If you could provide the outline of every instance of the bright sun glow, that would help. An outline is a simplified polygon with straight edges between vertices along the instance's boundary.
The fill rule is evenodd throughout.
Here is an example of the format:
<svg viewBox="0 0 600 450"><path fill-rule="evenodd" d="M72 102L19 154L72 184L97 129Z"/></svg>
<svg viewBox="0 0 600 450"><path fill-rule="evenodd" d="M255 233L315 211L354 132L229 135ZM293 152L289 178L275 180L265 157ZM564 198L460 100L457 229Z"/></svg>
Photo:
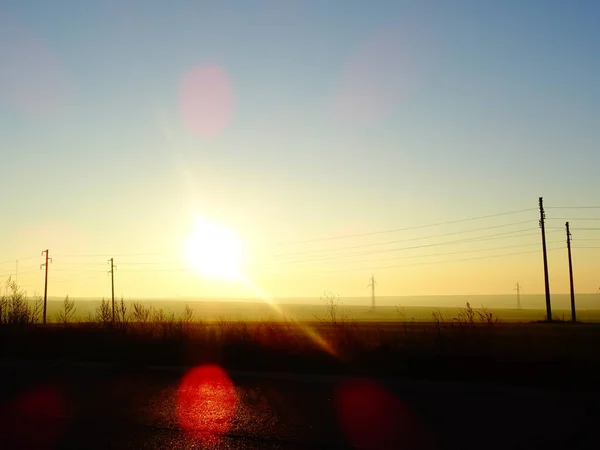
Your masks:
<svg viewBox="0 0 600 450"><path fill-rule="evenodd" d="M241 279L242 275L241 270L241 247L238 238L231 232L218 224L204 220L198 220L194 231L187 239L185 243L184 253L187 260L201 275L233 281Z"/></svg>

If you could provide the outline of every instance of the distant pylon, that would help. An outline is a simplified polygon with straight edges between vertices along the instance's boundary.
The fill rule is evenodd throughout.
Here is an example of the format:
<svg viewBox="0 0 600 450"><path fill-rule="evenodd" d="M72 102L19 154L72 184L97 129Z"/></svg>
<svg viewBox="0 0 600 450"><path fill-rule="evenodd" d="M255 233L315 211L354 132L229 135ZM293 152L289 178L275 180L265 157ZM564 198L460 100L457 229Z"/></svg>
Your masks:
<svg viewBox="0 0 600 450"><path fill-rule="evenodd" d="M374 310L376 305L375 302L375 286L376 282L374 278L374 276L373 274L370 280L370 284L367 286L372 288L371 289L372 295L371 300L371 309Z"/></svg>
<svg viewBox="0 0 600 450"><path fill-rule="evenodd" d="M517 293L517 309L520 310L522 309L521 304L520 293L521 289L520 284L519 282L516 283L516 287L515 289Z"/></svg>

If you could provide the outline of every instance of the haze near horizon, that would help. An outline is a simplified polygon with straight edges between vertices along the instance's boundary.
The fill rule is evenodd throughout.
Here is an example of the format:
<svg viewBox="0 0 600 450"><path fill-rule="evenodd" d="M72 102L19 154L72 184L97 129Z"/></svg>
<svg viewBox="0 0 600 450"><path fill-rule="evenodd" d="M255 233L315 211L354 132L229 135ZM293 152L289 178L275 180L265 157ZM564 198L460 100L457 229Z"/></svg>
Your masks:
<svg viewBox="0 0 600 450"><path fill-rule="evenodd" d="M598 2L512 1L483 5L479 2L328 1L179 2L173 5L141 1L86 4L72 1L8 1L0 5L0 143L4 168L0 183L4 198L0 248L0 285L10 277L30 293L44 291L41 250L50 250L48 296L110 297L109 258L115 258L115 294L129 298L225 297L264 299L287 297L319 297L325 290L352 297L368 297L370 277L375 276L378 296L513 294L518 281L529 295L544 291L538 197L544 196L551 292L568 293L569 285L564 224L571 222L575 287L579 294L599 291L600 207L598 184L600 113Z"/></svg>

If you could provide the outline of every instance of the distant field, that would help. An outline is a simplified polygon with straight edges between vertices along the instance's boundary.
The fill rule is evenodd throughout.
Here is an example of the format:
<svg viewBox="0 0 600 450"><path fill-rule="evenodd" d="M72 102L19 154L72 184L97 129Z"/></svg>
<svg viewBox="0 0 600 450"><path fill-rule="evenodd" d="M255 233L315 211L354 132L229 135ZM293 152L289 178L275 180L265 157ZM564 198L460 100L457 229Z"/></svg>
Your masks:
<svg viewBox="0 0 600 450"><path fill-rule="evenodd" d="M313 321L325 318L326 312L324 304L283 304L274 306L264 303L248 302L189 301L170 300L168 301L141 301L146 306L162 309L167 313L174 313L176 317L181 314L187 304L193 310L195 319L206 321L226 320L241 321L295 320L304 321ZM353 305L347 306L340 304L339 314L344 315L349 319L361 322L392 322L401 321L430 322L434 311L439 311L444 319L450 320L458 314L461 308L455 307L407 306L403 307L381 306L372 311L369 306ZM526 309L488 308L490 312L502 322L529 322L545 319L545 309ZM100 301L92 300L75 300L76 311L74 320L85 321L94 316ZM578 311L578 320L589 322L600 322L600 309L582 309ZM48 304L48 319L54 322L63 303L52 299ZM553 316L558 319L570 320L570 309L553 309ZM126 305L131 308L132 301L125 301ZM481 309L478 304L473 304L474 309Z"/></svg>

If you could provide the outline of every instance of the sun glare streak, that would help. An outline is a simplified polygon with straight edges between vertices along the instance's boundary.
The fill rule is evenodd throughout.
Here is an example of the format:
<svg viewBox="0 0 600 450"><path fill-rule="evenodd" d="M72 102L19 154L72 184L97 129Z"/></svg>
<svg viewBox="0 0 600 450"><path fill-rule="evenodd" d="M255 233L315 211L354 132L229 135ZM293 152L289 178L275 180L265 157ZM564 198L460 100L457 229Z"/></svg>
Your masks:
<svg viewBox="0 0 600 450"><path fill-rule="evenodd" d="M298 328L305 334L320 348L332 356L338 357L338 355L330 344L312 327L309 324L295 323ZM241 282L249 289L253 292L253 294L262 299L267 304L281 317L285 316L281 308L281 306L274 302L272 298L263 290L247 277L242 275Z"/></svg>

